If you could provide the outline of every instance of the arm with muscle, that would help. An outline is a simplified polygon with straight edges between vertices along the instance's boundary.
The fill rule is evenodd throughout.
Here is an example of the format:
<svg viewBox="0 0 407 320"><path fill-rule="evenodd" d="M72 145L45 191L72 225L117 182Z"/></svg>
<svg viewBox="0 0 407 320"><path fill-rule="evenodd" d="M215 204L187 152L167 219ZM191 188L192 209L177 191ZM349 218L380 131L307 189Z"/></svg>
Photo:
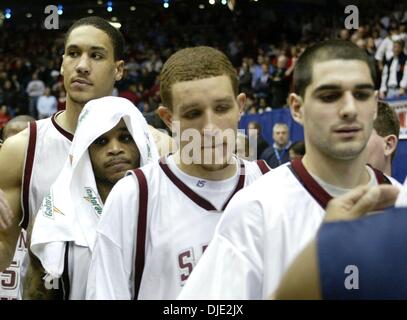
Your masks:
<svg viewBox="0 0 407 320"><path fill-rule="evenodd" d="M12 260L17 242L21 229L19 225L22 216L21 205L21 185L25 155L25 151L28 143L28 130L25 130L19 134L10 138L5 142L0 150L0 189L5 193L0 195L3 199L3 205L0 209L0 215L4 221L8 221L5 226L0 227L0 271L5 270L10 264ZM5 203L9 208L9 210L5 209Z"/></svg>

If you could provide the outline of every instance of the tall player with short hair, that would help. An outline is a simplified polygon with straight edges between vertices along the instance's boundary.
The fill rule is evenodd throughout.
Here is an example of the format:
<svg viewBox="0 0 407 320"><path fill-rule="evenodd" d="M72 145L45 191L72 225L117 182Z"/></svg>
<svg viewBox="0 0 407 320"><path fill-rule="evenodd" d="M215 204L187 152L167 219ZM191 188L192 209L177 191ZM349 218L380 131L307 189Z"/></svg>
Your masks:
<svg viewBox="0 0 407 320"><path fill-rule="evenodd" d="M156 162L134 171L115 186L107 199L99 226L88 280L87 297L92 299L175 299L210 241L217 223L227 205L236 192L251 183L269 169L264 161L250 162L241 159L234 155L237 127L241 112L244 107L246 97L243 93L239 94L236 72L228 58L218 50L208 47L195 47L181 50L172 55L165 63L160 77L161 83L160 91L163 105L159 109L160 116L180 140L179 151Z"/></svg>
<svg viewBox="0 0 407 320"><path fill-rule="evenodd" d="M331 40L309 47L299 58L294 73L295 93L290 94L290 105L293 118L304 126L304 137L307 150L305 156L277 168L237 194L232 200L219 223L212 241L180 295L179 299L259 299L268 297L276 288L285 270L290 263L316 233L324 217L326 204L332 199L359 185L376 185L392 179L366 166L366 145L371 133L377 110L377 94L374 90L375 69L366 53L350 42Z"/></svg>
<svg viewBox="0 0 407 320"><path fill-rule="evenodd" d="M62 168L68 155L80 112L85 104L90 100L101 97L111 95L115 82L122 78L124 64L123 60L124 40L120 32L103 19L98 17L88 17L76 21L66 33L65 46L61 71L64 77L64 85L67 92L66 110L46 119L31 123L28 129L7 140L0 150L0 185L11 208L11 221L7 230L0 230L0 270L4 270L10 265L21 228L29 231L43 199ZM150 126L155 139L165 142L169 139ZM7 215L9 211L4 211L0 210L0 214Z"/></svg>

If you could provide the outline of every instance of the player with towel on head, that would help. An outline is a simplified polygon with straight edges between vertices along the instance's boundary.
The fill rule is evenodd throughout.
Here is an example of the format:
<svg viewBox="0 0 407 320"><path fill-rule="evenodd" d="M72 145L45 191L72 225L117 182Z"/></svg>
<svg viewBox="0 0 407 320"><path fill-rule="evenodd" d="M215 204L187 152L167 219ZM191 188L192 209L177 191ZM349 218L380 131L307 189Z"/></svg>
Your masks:
<svg viewBox="0 0 407 320"><path fill-rule="evenodd" d="M49 194L45 197L34 224L31 241L31 250L39 259L47 275L44 281L41 274L33 268L29 268L24 289L24 298L38 298L53 297L62 291L53 290L52 285L62 276L64 299L84 299L89 265L96 234L96 229L106 197L116 182L124 176L127 170L134 169L158 160L158 152L146 121L138 109L128 99L113 97L107 97L88 101L80 115L77 128L67 160L60 175L52 186Z"/></svg>

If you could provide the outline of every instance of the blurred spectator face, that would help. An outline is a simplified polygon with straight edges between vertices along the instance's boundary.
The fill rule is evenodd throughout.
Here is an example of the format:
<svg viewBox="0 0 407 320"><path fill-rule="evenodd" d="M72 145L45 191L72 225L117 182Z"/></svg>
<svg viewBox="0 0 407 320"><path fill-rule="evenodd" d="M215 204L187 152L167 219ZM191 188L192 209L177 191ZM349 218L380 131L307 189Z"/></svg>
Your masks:
<svg viewBox="0 0 407 320"><path fill-rule="evenodd" d="M258 55L257 59L257 63L260 65L263 64L264 60L264 57L262 55Z"/></svg>
<svg viewBox="0 0 407 320"><path fill-rule="evenodd" d="M7 80L6 80L4 84L4 89L8 90L11 89L12 85L11 81Z"/></svg>
<svg viewBox="0 0 407 320"><path fill-rule="evenodd" d="M403 50L402 45L398 42L394 42L393 47L393 52L394 56L399 56L402 52Z"/></svg>
<svg viewBox="0 0 407 320"><path fill-rule="evenodd" d="M46 87L44 91L44 95L46 96L50 96L51 91L49 87Z"/></svg>
<svg viewBox="0 0 407 320"><path fill-rule="evenodd" d="M374 40L372 37L371 37L367 38L366 46L368 50L369 49L373 50L375 49L375 45Z"/></svg>
<svg viewBox="0 0 407 320"><path fill-rule="evenodd" d="M92 26L80 26L72 30L67 40L61 70L64 77L64 85L67 92L67 102L71 101L78 104L83 105L90 100L98 98L112 94L114 83L122 78L124 62L122 60L114 61L114 51L111 39L105 32Z"/></svg>
<svg viewBox="0 0 407 320"><path fill-rule="evenodd" d="M359 48L364 49L366 49L367 46L366 41L365 39L358 39L356 42L356 44Z"/></svg>
<svg viewBox="0 0 407 320"><path fill-rule="evenodd" d="M273 139L276 144L281 148L285 146L288 142L289 138L288 127L284 125L282 125L276 124L273 128Z"/></svg>
<svg viewBox="0 0 407 320"><path fill-rule="evenodd" d="M4 115L8 114L7 113L7 107L8 106L4 105L0 107L0 113Z"/></svg>
<svg viewBox="0 0 407 320"><path fill-rule="evenodd" d="M347 29L341 29L339 36L341 40L349 40L350 35L349 34L349 30Z"/></svg>
<svg viewBox="0 0 407 320"><path fill-rule="evenodd" d="M278 58L277 63L277 67L281 69L282 69L286 68L287 64L287 57L283 55L280 55Z"/></svg>
<svg viewBox="0 0 407 320"><path fill-rule="evenodd" d="M264 74L268 74L269 69L267 64L263 64L261 65L262 69L262 73Z"/></svg>

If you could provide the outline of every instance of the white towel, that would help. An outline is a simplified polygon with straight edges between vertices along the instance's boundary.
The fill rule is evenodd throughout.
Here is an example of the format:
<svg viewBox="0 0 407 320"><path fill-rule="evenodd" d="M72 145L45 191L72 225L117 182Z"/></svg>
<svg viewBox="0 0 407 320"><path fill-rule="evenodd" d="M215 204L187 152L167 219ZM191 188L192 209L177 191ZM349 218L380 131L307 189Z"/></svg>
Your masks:
<svg viewBox="0 0 407 320"><path fill-rule="evenodd" d="M400 190L400 192L395 204L395 207L407 207L407 177L406 177L403 185Z"/></svg>
<svg viewBox="0 0 407 320"><path fill-rule="evenodd" d="M50 189L50 193L45 197L34 224L31 240L31 250L40 260L47 274L55 278L59 278L63 272L64 264L65 242L72 241L77 245L93 249L96 235L96 228L103 205L98 192L88 151L88 147L100 136L113 128L123 119L140 152L140 167L159 158L157 149L145 119L138 109L127 99L115 97L105 97L90 101L85 105L78 119L78 124L70 150L68 158L60 174Z"/></svg>

